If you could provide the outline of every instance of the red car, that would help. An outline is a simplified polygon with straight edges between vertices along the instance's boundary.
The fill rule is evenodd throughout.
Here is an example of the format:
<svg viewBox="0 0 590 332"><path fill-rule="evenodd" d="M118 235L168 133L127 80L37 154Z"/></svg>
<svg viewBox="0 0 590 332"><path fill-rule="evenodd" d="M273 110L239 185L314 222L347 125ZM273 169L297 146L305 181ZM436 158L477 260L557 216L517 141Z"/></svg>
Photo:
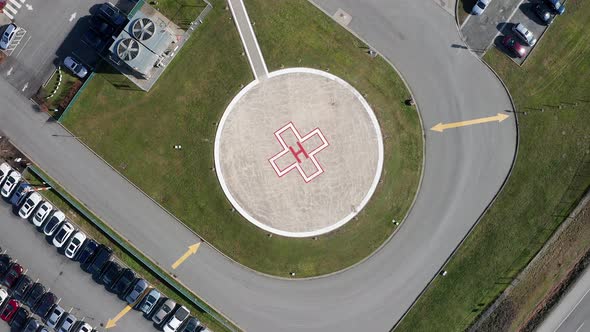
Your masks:
<svg viewBox="0 0 590 332"><path fill-rule="evenodd" d="M9 322L15 314L18 309L19 309L20 305L18 301L14 299L10 299L4 309L0 315L1 319L7 322Z"/></svg>
<svg viewBox="0 0 590 332"><path fill-rule="evenodd" d="M9 288L13 287L17 279L21 276L23 272L23 268L17 263L13 263L10 267L8 271L6 273L3 280L3 284Z"/></svg>
<svg viewBox="0 0 590 332"><path fill-rule="evenodd" d="M508 36L505 36L502 42L503 45L517 56L520 58L522 58L526 56L526 49L517 41L515 37L511 35L506 35Z"/></svg>

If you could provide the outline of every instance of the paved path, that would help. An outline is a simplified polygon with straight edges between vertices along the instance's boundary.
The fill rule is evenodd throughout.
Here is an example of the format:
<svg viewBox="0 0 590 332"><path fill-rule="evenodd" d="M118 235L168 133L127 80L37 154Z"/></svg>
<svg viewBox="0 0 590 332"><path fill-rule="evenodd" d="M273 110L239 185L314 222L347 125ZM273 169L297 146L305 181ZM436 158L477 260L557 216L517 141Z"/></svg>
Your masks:
<svg viewBox="0 0 590 332"><path fill-rule="evenodd" d="M256 79L264 79L268 74L268 70L260 49L245 7L242 0L228 0L229 6L232 12L233 17L242 41L243 45L254 75Z"/></svg>
<svg viewBox="0 0 590 332"><path fill-rule="evenodd" d="M590 332L590 268L586 270L560 301L551 311L536 331L539 332Z"/></svg>
<svg viewBox="0 0 590 332"><path fill-rule="evenodd" d="M203 245L194 257L174 272L182 282L245 329L251 331L385 331L398 321L479 217L502 184L511 165L516 143L514 117L499 124L492 123L440 132L427 131L424 180L416 204L394 239L364 263L343 273L313 280L290 281L264 277L229 261L209 246ZM427 129L440 122L451 122L493 115L511 108L508 97L496 77L469 51L451 46L461 42L454 18L431 0L363 0L317 0L331 16L340 7L353 16L350 27L396 65L414 93ZM47 121L47 115L38 113L5 82L0 80L0 99L4 102L0 112L0 128L30 157L109 224L129 239L141 250L164 266L169 266L188 246L199 239L139 192L56 124Z"/></svg>

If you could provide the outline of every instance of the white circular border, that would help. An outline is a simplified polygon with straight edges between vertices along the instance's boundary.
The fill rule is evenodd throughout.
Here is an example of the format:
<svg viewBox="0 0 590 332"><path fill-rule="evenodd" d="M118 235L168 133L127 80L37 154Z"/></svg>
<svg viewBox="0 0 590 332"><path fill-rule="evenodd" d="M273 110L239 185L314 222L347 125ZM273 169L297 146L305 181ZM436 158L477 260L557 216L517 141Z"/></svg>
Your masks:
<svg viewBox="0 0 590 332"><path fill-rule="evenodd" d="M376 174L369 190L359 205L355 208L355 212L352 212L334 224L314 231L298 232L290 232L277 229L260 222L241 207L232 195L223 176L222 171L219 151L220 149L220 141L225 122L237 103L246 93L260 82L257 78L241 90L232 100L226 109L219 123L216 133L214 148L214 156L216 173L221 186L226 196L237 211L250 222L262 229L282 236L299 238L315 236L321 235L332 231L342 226L352 219L362 210L374 193L379 182L380 177L382 173L384 153L382 136L379 124L377 119L369 104L357 90L347 82L340 78L324 71L308 68L296 67L275 71L268 74L269 78L282 75L294 73L307 73L319 75L329 79L335 81L345 87L354 94L364 107L370 118L377 135L378 149L378 161Z"/></svg>

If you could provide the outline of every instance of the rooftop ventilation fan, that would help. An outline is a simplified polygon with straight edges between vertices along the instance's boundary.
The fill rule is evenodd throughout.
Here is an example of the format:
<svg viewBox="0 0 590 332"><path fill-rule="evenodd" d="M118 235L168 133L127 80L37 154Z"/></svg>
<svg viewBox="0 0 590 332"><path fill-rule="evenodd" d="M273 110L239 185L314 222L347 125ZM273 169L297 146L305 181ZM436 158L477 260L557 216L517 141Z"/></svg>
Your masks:
<svg viewBox="0 0 590 332"><path fill-rule="evenodd" d="M132 33L135 38L141 41L146 41L154 35L155 29L155 24L151 19L147 18L143 18L136 20L132 27Z"/></svg>
<svg viewBox="0 0 590 332"><path fill-rule="evenodd" d="M117 54L119 58L125 61L129 61L136 58L140 51L139 47L139 43L135 40L131 38L127 38L122 40L117 47Z"/></svg>

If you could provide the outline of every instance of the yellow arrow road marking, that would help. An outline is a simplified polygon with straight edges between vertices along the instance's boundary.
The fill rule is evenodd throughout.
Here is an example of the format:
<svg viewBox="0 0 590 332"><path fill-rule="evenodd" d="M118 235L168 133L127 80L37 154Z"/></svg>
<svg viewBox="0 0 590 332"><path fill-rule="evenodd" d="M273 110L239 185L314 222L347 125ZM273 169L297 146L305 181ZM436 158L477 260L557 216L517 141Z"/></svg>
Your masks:
<svg viewBox="0 0 590 332"><path fill-rule="evenodd" d="M441 132L447 129L460 127L496 121L501 122L511 116L501 113L497 113L497 116L487 117L471 120L455 122L446 124L440 123L430 129L434 131Z"/></svg>
<svg viewBox="0 0 590 332"><path fill-rule="evenodd" d="M172 269L175 269L183 263L187 258L196 253L200 245L200 242L193 245L189 246L187 251L172 265Z"/></svg>
<svg viewBox="0 0 590 332"><path fill-rule="evenodd" d="M119 312L113 319L109 319L105 327L107 329L114 327L115 327L117 322L133 308L129 305L127 305L124 309Z"/></svg>

